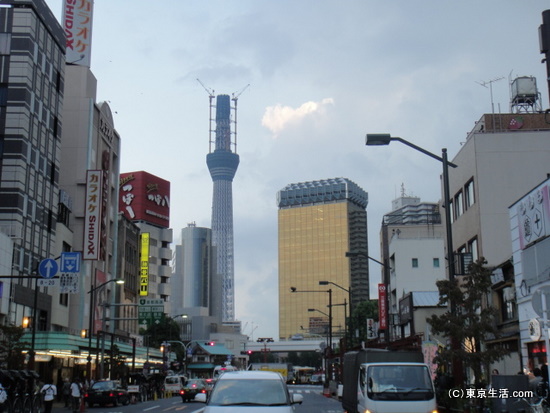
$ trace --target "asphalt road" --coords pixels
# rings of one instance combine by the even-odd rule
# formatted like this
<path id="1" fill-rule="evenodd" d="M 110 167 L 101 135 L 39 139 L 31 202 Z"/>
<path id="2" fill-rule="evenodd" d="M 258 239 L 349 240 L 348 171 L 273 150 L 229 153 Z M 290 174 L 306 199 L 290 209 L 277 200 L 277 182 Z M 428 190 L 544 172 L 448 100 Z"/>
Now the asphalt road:
<path id="1" fill-rule="evenodd" d="M 204 405 L 196 402 L 183 403 L 180 397 L 176 396 L 171 398 L 154 400 L 130 405 L 113 407 L 113 406 L 86 408 L 86 413 L 141 413 L 168 412 L 199 413 Z M 295 413 L 344 413 L 339 401 L 322 395 L 322 386 L 308 385 L 289 385 L 289 392 L 303 394 L 304 402 L 300 405 L 295 405 Z M 51 413 L 72 413 L 71 408 L 65 408 L 62 403 L 56 403 Z"/>

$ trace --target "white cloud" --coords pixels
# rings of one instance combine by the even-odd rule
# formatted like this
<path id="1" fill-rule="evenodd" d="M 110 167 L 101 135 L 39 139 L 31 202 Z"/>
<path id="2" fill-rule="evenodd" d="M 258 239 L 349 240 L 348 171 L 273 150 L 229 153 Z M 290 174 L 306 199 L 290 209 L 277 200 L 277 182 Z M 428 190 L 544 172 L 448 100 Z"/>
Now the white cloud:
<path id="1" fill-rule="evenodd" d="M 297 124 L 304 119 L 315 114 L 325 114 L 327 106 L 334 105 L 334 100 L 331 98 L 324 98 L 319 102 L 309 101 L 304 103 L 296 109 L 289 106 L 283 106 L 279 104 L 267 107 L 262 120 L 262 125 L 267 128 L 277 137 L 279 133 L 289 125 Z"/>

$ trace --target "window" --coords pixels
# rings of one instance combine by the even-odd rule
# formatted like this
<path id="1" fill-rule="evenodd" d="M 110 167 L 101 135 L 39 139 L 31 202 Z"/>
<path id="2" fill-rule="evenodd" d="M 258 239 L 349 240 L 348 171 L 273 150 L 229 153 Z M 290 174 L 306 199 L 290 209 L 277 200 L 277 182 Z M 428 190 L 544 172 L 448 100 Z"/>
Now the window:
<path id="1" fill-rule="evenodd" d="M 472 178 L 465 186 L 465 201 L 466 209 L 470 208 L 475 202 L 474 186 L 474 182 Z"/>
<path id="2" fill-rule="evenodd" d="M 439 258 L 433 258 L 433 267 L 435 268 L 439 268 L 440 266 L 440 262 Z"/>
<path id="3" fill-rule="evenodd" d="M 502 321 L 504 322 L 516 319 L 516 306 L 515 291 L 514 287 L 505 287 L 500 290 L 499 293 L 501 304 L 501 309 Z"/>
<path id="4" fill-rule="evenodd" d="M 478 247 L 477 238 L 473 238 L 473 239 L 469 241 L 468 246 L 468 251 L 472 254 L 472 258 L 473 262 L 476 262 L 478 259 Z"/>
<path id="5" fill-rule="evenodd" d="M 454 200 L 455 211 L 454 209 L 455 216 L 455 219 L 459 217 L 463 214 L 464 211 L 463 206 L 463 192 L 459 191 L 455 197 Z"/>
<path id="6" fill-rule="evenodd" d="M 0 33 L 0 55 L 8 55 L 10 54 L 11 44 L 11 33 Z"/>
<path id="7" fill-rule="evenodd" d="M 418 268 L 418 258 L 412 258 L 412 267 L 414 268 Z"/>

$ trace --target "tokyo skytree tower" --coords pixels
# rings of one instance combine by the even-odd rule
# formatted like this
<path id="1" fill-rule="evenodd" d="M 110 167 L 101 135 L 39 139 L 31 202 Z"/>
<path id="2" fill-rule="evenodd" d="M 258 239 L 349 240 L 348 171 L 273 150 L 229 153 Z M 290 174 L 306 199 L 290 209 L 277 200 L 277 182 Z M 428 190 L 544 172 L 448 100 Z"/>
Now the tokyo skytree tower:
<path id="1" fill-rule="evenodd" d="M 221 286 L 221 315 L 222 321 L 234 321 L 235 317 L 234 266 L 233 221 L 232 182 L 239 164 L 239 156 L 236 152 L 236 119 L 235 123 L 235 133 L 231 132 L 231 100 L 235 103 L 235 119 L 237 98 L 230 99 L 230 95 L 220 95 L 216 96 L 215 138 L 213 142 L 211 137 L 209 151 L 206 160 L 213 182 L 212 221 L 212 242 L 217 251 L 217 273 L 213 277 L 221 277 L 221 282 L 213 283 Z M 212 133 L 212 100 L 214 96 L 211 92 L 210 97 L 210 120 Z M 232 141 L 232 133 L 235 138 Z M 214 151 L 211 150 L 214 143 Z"/>

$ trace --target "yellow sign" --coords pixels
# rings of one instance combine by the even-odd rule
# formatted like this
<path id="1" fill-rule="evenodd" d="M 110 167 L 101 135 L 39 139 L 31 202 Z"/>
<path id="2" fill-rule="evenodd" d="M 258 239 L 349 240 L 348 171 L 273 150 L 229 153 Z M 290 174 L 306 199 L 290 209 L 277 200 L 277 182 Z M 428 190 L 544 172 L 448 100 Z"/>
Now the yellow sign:
<path id="1" fill-rule="evenodd" d="M 148 296 L 149 271 L 149 259 L 150 233 L 141 233 L 140 259 L 140 287 L 139 296 Z"/>

